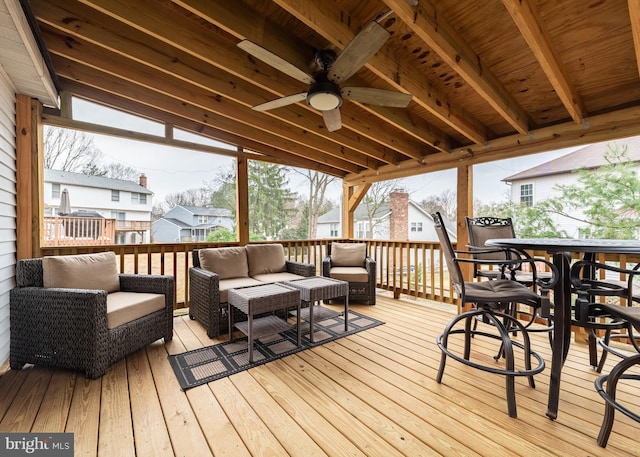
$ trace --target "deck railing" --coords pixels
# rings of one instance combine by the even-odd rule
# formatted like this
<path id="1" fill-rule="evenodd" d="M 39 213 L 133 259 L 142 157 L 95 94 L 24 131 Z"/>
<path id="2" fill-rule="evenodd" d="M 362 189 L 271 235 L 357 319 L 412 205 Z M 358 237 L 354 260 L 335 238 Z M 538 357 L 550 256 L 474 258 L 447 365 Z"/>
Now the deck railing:
<path id="1" fill-rule="evenodd" d="M 372 240 L 316 239 L 312 240 L 278 241 L 285 247 L 285 255 L 288 259 L 316 264 L 317 274 L 321 274 L 322 260 L 327 254 L 327 247 L 331 242 L 342 241 L 363 241 L 368 244 L 369 254 L 377 261 L 377 288 L 393 292 L 394 296 L 406 295 L 412 297 L 429 299 L 450 304 L 456 304 L 440 246 L 438 242 L 416 242 Z M 142 274 L 168 274 L 176 277 L 176 300 L 178 308 L 188 307 L 188 271 L 192 264 L 192 250 L 211 247 L 235 246 L 239 243 L 176 243 L 172 244 L 103 245 L 85 246 L 59 246 L 42 248 L 42 255 L 63 255 L 110 251 L 114 251 L 119 258 L 120 272 Z M 623 255 L 608 254 L 597 257 L 600 262 L 619 262 L 622 267 L 640 262 L 640 257 Z M 544 252 L 531 252 L 536 256 L 549 259 L 549 255 Z"/>

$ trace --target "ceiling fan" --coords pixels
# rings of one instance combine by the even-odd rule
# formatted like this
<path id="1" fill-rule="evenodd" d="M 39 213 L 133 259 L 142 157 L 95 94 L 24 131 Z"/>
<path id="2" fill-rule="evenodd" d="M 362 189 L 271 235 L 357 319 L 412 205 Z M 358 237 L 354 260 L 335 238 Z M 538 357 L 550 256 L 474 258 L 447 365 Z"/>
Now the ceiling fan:
<path id="1" fill-rule="evenodd" d="M 371 22 L 357 34 L 339 55 L 329 49 L 318 51 L 314 59 L 321 70 L 312 75 L 262 47 L 248 40 L 243 40 L 237 45 L 251 55 L 293 78 L 310 85 L 309 89 L 305 92 L 282 97 L 253 107 L 257 111 L 265 111 L 304 101 L 310 106 L 322 112 L 325 125 L 329 131 L 335 131 L 341 128 L 341 118 L 339 109 L 343 102 L 343 98 L 366 104 L 393 107 L 406 107 L 412 99 L 411 94 L 366 87 L 341 87 L 340 84 L 354 74 L 378 51 L 390 36 L 389 32 L 377 23 L 387 15 Z"/>

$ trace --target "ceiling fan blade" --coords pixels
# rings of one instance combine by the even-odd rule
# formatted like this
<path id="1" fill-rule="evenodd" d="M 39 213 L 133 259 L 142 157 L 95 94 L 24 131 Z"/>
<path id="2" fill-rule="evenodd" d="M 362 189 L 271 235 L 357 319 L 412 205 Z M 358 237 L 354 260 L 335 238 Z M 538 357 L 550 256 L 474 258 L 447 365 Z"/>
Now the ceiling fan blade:
<path id="1" fill-rule="evenodd" d="M 260 111 L 265 111 L 289 105 L 305 100 L 308 92 L 306 92 L 296 94 L 283 97 L 252 107 L 253 110 Z"/>
<path id="2" fill-rule="evenodd" d="M 358 33 L 337 58 L 335 62 L 329 70 L 328 77 L 333 83 L 339 83 L 346 80 L 358 71 L 383 45 L 390 36 L 389 32 L 376 22 L 372 21 L 362 30 Z"/>
<path id="3" fill-rule="evenodd" d="M 365 104 L 392 107 L 406 107 L 412 99 L 412 95 L 399 92 L 373 88 L 359 87 L 346 87 L 341 90 L 342 97 Z"/>
<path id="4" fill-rule="evenodd" d="M 316 80 L 310 75 L 284 59 L 262 47 L 257 44 L 245 39 L 239 42 L 237 46 L 256 58 L 289 76 L 304 83 L 311 84 Z"/>
<path id="5" fill-rule="evenodd" d="M 322 112 L 324 121 L 328 131 L 332 132 L 340 129 L 342 124 L 341 123 L 341 116 L 340 112 L 338 108 Z"/>

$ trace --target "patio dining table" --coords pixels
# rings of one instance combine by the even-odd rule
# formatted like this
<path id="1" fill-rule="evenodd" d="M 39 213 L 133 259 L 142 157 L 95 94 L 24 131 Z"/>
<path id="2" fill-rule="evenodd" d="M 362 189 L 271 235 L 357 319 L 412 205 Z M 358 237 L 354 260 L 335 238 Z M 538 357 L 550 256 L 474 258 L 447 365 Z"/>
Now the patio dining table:
<path id="1" fill-rule="evenodd" d="M 585 258 L 592 258 L 599 253 L 634 254 L 640 254 L 640 240 L 584 239 L 554 238 L 505 238 L 503 239 L 490 239 L 485 242 L 487 246 L 510 248 L 522 251 L 529 250 L 544 250 L 552 255 L 553 263 L 557 268 L 559 273 L 559 278 L 554 290 L 554 327 L 550 381 L 546 416 L 553 420 L 557 419 L 559 400 L 561 372 L 568 353 L 571 337 L 571 295 L 570 270 L 571 253 L 582 253 Z"/>

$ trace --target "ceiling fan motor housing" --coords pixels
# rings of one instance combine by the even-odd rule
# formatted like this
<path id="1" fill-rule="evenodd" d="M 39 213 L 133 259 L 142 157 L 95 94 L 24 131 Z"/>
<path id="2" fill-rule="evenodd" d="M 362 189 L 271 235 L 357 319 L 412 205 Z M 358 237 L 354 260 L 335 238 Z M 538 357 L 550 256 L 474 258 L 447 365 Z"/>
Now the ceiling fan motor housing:
<path id="1" fill-rule="evenodd" d="M 328 111 L 339 108 L 343 102 L 340 89 L 338 85 L 332 82 L 327 79 L 327 72 L 323 71 L 314 76 L 316 82 L 312 84 L 308 90 L 306 100 L 309 106 L 310 106 L 321 111 Z"/>

